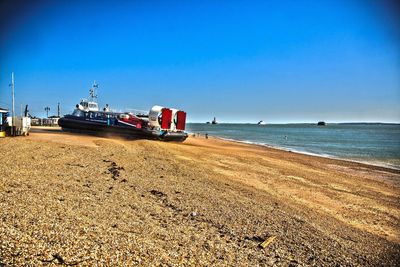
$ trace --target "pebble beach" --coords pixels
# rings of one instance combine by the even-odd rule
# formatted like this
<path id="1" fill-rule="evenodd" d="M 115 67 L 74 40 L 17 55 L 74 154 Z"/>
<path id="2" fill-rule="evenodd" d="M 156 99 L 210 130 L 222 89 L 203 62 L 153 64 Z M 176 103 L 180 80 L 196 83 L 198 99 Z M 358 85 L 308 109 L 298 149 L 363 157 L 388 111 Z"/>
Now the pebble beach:
<path id="1" fill-rule="evenodd" d="M 129 266 L 133 265 L 156 266 L 304 266 L 308 265 L 325 266 L 339 265 L 350 266 L 394 266 L 399 263 L 400 247 L 400 171 L 358 163 L 318 157 L 258 146 L 202 137 L 190 137 L 183 143 L 135 140 L 67 133 L 54 128 L 35 128 L 28 137 L 6 138 L 0 139 L 0 266 L 76 265 L 81 266 Z"/>

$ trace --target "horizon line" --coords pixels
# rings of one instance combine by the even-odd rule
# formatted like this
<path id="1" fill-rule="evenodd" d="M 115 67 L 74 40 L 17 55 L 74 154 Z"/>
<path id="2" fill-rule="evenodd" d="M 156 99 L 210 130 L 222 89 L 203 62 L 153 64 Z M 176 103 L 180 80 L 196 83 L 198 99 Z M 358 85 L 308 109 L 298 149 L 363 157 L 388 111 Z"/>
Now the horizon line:
<path id="1" fill-rule="evenodd" d="M 372 121 L 342 121 L 338 122 L 338 121 L 331 122 L 327 122 L 325 121 L 326 124 L 400 124 L 400 122 L 390 122 Z M 305 121 L 307 122 L 275 122 L 267 123 L 264 125 L 291 124 L 317 124 L 317 122 L 309 122 Z M 218 122 L 218 124 L 257 124 L 257 122 Z M 197 124 L 210 124 L 212 123 L 200 122 L 188 122 L 186 123 Z"/>

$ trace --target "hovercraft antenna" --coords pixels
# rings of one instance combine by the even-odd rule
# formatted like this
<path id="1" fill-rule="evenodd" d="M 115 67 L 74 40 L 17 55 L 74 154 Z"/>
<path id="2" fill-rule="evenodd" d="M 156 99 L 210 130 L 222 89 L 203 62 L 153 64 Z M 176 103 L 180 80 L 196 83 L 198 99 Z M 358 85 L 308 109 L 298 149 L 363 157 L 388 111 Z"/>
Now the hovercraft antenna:
<path id="1" fill-rule="evenodd" d="M 91 89 L 89 90 L 90 100 L 90 101 L 95 102 L 97 102 L 97 94 L 96 90 L 98 89 L 98 85 L 95 80 L 94 82 Z"/>

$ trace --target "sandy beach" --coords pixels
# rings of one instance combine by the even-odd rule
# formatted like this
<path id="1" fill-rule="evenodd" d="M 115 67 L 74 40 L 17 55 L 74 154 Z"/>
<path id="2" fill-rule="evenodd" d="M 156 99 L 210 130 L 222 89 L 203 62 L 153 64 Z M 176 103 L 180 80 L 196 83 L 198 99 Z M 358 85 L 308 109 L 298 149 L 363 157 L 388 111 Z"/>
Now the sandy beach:
<path id="1" fill-rule="evenodd" d="M 339 265 L 352 266 L 395 266 L 400 260 L 400 171 L 356 163 L 299 154 L 281 150 L 202 137 L 190 137 L 183 144 L 144 140 L 129 140 L 68 133 L 55 128 L 34 128 L 29 137 L 7 138 L 0 139 L 0 265 L 45 265 L 54 264 L 77 265 L 114 265 L 223 266 L 263 266 L 267 265 L 288 266 L 306 265 L 327 266 Z M 270 241 L 265 247 L 259 246 L 266 240 Z"/>

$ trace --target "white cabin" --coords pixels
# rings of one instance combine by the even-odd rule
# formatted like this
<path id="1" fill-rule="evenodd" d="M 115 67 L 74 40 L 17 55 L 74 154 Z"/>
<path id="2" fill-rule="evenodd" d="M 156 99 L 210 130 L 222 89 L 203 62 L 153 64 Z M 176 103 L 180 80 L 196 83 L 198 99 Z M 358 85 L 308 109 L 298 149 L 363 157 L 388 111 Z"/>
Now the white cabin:
<path id="1" fill-rule="evenodd" d="M 79 104 L 76 105 L 77 109 L 79 109 L 85 111 L 99 111 L 98 103 L 97 102 L 89 101 L 82 99 Z"/>

